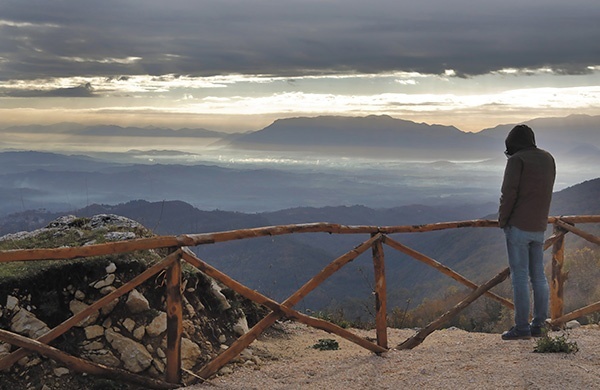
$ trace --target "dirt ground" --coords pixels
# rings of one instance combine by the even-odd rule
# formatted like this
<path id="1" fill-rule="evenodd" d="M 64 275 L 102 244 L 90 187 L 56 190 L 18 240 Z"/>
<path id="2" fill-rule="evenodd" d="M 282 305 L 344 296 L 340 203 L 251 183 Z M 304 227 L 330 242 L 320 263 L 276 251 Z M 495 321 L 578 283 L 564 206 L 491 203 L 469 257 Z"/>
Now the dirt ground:
<path id="1" fill-rule="evenodd" d="M 435 331 L 422 344 L 411 350 L 392 350 L 380 356 L 344 339 L 297 323 L 285 322 L 270 330 L 248 347 L 254 359 L 241 364 L 231 364 L 225 367 L 220 374 L 204 383 L 186 387 L 185 390 L 218 389 L 319 389 L 488 389 L 585 389 L 598 388 L 600 381 L 600 325 L 591 325 L 562 332 L 550 332 L 549 337 L 565 335 L 568 342 L 575 342 L 580 351 L 574 353 L 534 353 L 537 340 L 502 341 L 499 334 L 473 333 L 453 328 Z M 388 329 L 389 346 L 394 347 L 416 333 L 413 329 Z M 336 340 L 340 346 L 338 350 L 320 350 L 312 347 L 321 339 Z M 351 330 L 363 337 L 375 337 L 374 331 Z"/>

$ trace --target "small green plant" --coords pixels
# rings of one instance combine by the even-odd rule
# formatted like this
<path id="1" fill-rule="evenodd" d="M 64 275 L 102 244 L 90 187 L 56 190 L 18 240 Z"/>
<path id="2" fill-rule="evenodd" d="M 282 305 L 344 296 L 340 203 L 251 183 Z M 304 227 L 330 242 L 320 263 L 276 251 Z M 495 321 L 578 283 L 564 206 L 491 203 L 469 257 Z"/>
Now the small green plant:
<path id="1" fill-rule="evenodd" d="M 573 342 L 567 341 L 567 334 L 563 334 L 555 337 L 551 337 L 546 335 L 538 339 L 535 347 L 533 352 L 544 353 L 556 353 L 560 352 L 565 353 L 574 353 L 580 350 L 579 349 L 577 343 Z"/>
<path id="2" fill-rule="evenodd" d="M 319 339 L 317 343 L 312 346 L 313 349 L 318 349 L 322 351 L 327 350 L 337 350 L 339 349 L 339 345 L 337 341 L 333 339 Z"/>

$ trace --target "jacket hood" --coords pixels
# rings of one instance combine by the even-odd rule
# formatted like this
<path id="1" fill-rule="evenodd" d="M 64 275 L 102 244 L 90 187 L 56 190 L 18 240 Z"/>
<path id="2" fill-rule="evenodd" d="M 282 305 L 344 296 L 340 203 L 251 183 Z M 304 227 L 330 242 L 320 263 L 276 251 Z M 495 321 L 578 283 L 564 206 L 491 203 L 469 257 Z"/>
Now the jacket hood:
<path id="1" fill-rule="evenodd" d="M 506 152 L 508 155 L 512 155 L 520 150 L 531 147 L 536 147 L 535 136 L 532 130 L 529 126 L 525 125 L 517 125 L 510 131 L 505 141 L 506 148 Z"/>

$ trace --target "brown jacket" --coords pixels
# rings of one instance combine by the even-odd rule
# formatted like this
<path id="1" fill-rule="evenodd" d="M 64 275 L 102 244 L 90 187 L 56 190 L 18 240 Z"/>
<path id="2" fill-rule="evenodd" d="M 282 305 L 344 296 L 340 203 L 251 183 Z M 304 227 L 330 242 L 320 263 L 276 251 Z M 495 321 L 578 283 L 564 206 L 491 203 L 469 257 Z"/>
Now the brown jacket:
<path id="1" fill-rule="evenodd" d="M 510 225 L 525 231 L 546 231 L 547 223 L 556 171 L 554 159 L 550 153 L 535 146 L 535 139 L 531 130 L 514 132 L 515 128 L 506 139 L 507 151 L 510 156 L 505 169 L 501 192 L 498 221 L 501 228 Z"/>

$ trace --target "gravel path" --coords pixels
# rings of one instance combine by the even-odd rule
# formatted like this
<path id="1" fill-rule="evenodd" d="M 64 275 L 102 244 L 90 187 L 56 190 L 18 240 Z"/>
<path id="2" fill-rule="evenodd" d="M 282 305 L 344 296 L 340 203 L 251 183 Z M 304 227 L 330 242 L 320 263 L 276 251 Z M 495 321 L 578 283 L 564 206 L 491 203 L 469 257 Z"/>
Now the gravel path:
<path id="1" fill-rule="evenodd" d="M 569 330 L 567 341 L 576 342 L 580 351 L 576 353 L 533 353 L 536 340 L 502 341 L 499 334 L 472 333 L 453 328 L 437 331 L 430 335 L 423 343 L 412 350 L 391 350 L 382 356 L 378 356 L 352 343 L 333 335 L 292 322 L 283 324 L 261 337 L 250 346 L 255 362 L 247 362 L 241 365 L 229 365 L 225 367 L 226 374 L 218 376 L 202 384 L 186 387 L 185 390 L 218 389 L 440 389 L 585 389 L 600 388 L 600 326 L 596 325 Z M 413 330 L 388 329 L 389 346 L 395 346 L 414 334 Z M 320 339 L 335 339 L 341 345 L 339 350 L 321 351 L 312 347 Z M 374 337 L 374 331 L 352 330 L 364 337 Z M 563 334 L 562 332 L 551 332 L 552 337 Z"/>

